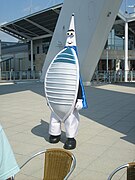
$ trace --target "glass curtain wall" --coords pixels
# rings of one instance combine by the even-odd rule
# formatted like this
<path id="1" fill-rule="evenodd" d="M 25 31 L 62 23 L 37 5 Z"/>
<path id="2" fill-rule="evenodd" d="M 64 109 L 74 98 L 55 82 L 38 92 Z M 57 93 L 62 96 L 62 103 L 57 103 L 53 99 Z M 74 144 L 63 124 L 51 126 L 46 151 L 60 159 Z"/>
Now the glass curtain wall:
<path id="1" fill-rule="evenodd" d="M 110 32 L 109 34 L 108 41 L 108 49 L 117 50 L 124 50 L 124 38 L 123 34 L 116 34 L 118 33 L 116 29 L 113 28 Z"/>

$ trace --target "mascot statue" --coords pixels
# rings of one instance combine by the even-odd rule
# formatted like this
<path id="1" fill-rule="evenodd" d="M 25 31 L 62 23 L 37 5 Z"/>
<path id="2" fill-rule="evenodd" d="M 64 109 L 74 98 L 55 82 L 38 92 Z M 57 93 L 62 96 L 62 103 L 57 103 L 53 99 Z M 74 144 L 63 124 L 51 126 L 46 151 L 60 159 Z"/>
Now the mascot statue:
<path id="1" fill-rule="evenodd" d="M 45 77 L 44 85 L 45 89 L 45 94 L 47 101 L 48 104 L 51 110 L 51 114 L 49 128 L 49 142 L 52 143 L 57 143 L 60 141 L 61 135 L 61 123 L 64 123 L 66 134 L 66 141 L 64 145 L 64 148 L 69 150 L 77 148 L 76 147 L 76 142 L 75 137 L 78 131 L 79 119 L 79 115 L 78 111 L 83 108 L 87 108 L 87 105 L 85 93 L 84 89 L 80 75 L 79 70 L 78 54 L 77 52 L 76 41 L 74 21 L 74 14 L 72 14 L 69 30 L 67 32 L 67 38 L 66 43 L 64 49 L 59 52 L 54 58 L 48 68 Z"/>

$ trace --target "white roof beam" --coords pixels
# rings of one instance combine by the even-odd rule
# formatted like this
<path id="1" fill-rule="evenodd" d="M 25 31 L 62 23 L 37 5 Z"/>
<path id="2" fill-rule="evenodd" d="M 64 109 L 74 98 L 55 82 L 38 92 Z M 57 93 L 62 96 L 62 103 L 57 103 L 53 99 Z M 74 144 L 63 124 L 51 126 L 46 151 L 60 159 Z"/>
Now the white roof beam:
<path id="1" fill-rule="evenodd" d="M 53 36 L 50 34 L 46 34 L 48 35 L 43 35 L 36 37 L 32 38 L 32 40 L 36 40 L 44 38 L 45 38 Z"/>
<path id="2" fill-rule="evenodd" d="M 58 9 L 52 9 L 55 13 L 59 15 L 60 14 L 60 10 Z"/>
<path id="3" fill-rule="evenodd" d="M 125 23 L 126 21 L 125 13 L 124 15 L 121 10 L 120 12 L 119 10 L 118 15 Z"/>
<path id="4" fill-rule="evenodd" d="M 21 36 L 27 39 L 31 39 L 31 37 L 23 33 L 19 32 L 18 31 L 7 26 L 5 28 L 11 31 L 12 32 L 13 32 L 20 35 Z"/>
<path id="5" fill-rule="evenodd" d="M 133 17 L 131 17 L 127 19 L 127 22 L 130 22 L 135 21 L 135 16 Z"/>
<path id="6" fill-rule="evenodd" d="M 21 29 L 26 31 L 26 32 L 30 33 L 30 35 L 38 36 L 39 35 L 35 33 L 31 31 L 30 31 L 27 29 L 20 26 L 16 24 L 12 24 L 15 26 Z"/>
<path id="7" fill-rule="evenodd" d="M 127 28 L 132 32 L 135 36 L 135 32 L 131 29 L 133 28 Z"/>
<path id="8" fill-rule="evenodd" d="M 0 29 L 1 31 L 9 35 L 21 40 L 24 41 L 24 38 L 21 36 L 19 36 L 10 32 L 10 31 L 5 30 L 1 28 Z"/>

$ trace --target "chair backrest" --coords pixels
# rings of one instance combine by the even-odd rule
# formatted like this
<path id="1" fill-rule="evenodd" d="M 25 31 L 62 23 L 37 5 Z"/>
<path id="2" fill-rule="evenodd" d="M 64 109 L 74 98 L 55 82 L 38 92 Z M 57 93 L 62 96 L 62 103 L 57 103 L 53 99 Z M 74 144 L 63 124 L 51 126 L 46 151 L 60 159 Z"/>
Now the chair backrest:
<path id="1" fill-rule="evenodd" d="M 109 175 L 108 180 L 111 180 L 115 174 L 119 171 L 124 168 L 127 168 L 127 180 L 135 180 L 135 162 L 131 162 L 126 164 L 125 164 L 118 167 Z"/>
<path id="2" fill-rule="evenodd" d="M 68 179 L 68 178 L 71 174 L 75 168 L 76 164 L 76 159 L 74 155 L 70 152 L 67 150 L 59 148 L 51 148 L 53 149 L 48 149 L 44 151 L 41 151 L 35 154 L 28 159 L 20 168 L 21 169 L 31 160 L 37 156 L 44 153 L 45 154 L 44 167 L 44 175 L 43 180 L 64 180 Z"/>
<path id="3" fill-rule="evenodd" d="M 55 180 L 63 180 L 64 178 L 67 179 L 68 177 L 67 178 L 68 173 L 72 171 L 75 167 L 75 158 L 74 158 L 72 153 L 66 150 L 62 149 L 57 149 L 57 148 L 55 149 L 48 149 L 45 154 L 45 159 L 44 176 L 44 180 L 52 180 L 55 176 Z"/>
<path id="4" fill-rule="evenodd" d="M 127 180 L 135 180 L 135 162 L 130 162 L 132 163 L 128 163 L 127 172 Z"/>

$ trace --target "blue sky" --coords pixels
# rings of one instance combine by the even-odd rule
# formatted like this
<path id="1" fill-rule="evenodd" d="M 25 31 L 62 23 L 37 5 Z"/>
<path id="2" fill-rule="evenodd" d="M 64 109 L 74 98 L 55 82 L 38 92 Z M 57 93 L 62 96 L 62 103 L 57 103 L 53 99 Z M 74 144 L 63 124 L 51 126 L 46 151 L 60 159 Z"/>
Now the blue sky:
<path id="1" fill-rule="evenodd" d="M 46 8 L 47 7 L 63 2 L 63 0 L 0 0 L 0 24 L 7 23 L 5 22 L 10 22 L 17 19 L 30 14 L 31 13 L 35 13 L 33 12 L 39 11 Z M 16 41 L 16 39 L 12 38 L 13 37 L 7 35 L 4 33 L 0 32 L 0 39 L 3 41 Z M 128 7 L 128 5 L 135 5 L 135 0 L 123 0 L 121 7 L 122 10 L 125 11 L 125 3 Z M 127 11 L 130 12 L 134 11 L 133 10 L 133 8 L 128 8 L 127 6 Z"/>
<path id="2" fill-rule="evenodd" d="M 62 0 L 0 0 L 0 23 L 5 22 L 9 22 L 18 18 L 20 18 L 29 14 L 46 8 L 52 5 L 59 4 L 57 3 L 64 1 Z"/>
<path id="3" fill-rule="evenodd" d="M 132 8 L 127 6 L 135 5 L 135 0 L 123 0 L 122 5 L 121 3 L 121 8 L 125 13 L 125 9 L 128 13 L 131 13 L 135 10 Z"/>

